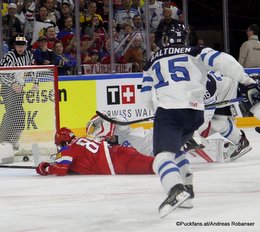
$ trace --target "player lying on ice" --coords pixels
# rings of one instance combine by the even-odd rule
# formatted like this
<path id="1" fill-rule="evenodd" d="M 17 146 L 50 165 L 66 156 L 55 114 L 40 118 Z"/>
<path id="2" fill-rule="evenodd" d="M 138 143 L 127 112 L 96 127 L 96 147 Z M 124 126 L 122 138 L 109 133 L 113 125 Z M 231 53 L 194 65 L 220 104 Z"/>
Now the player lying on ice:
<path id="1" fill-rule="evenodd" d="M 69 174 L 80 174 L 84 175 L 97 174 L 107 175 L 124 174 L 154 174 L 152 167 L 154 158 L 140 153 L 135 148 L 129 147 L 125 147 L 118 145 L 111 146 L 104 140 L 96 140 L 84 137 L 77 138 L 69 128 L 62 128 L 55 133 L 55 143 L 59 150 L 54 163 L 43 162 L 39 164 L 36 170 L 37 173 L 44 176 L 51 175 L 63 176 Z"/>

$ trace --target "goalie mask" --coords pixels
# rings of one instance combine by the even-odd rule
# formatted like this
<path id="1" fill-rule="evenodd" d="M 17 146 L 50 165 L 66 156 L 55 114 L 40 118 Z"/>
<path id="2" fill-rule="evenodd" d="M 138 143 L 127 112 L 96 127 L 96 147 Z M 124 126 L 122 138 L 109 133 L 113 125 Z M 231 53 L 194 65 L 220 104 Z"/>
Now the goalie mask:
<path id="1" fill-rule="evenodd" d="M 77 137 L 74 134 L 69 128 L 64 127 L 60 129 L 56 132 L 55 137 L 55 143 L 58 148 L 61 148 L 67 145 L 75 138 Z"/>
<path id="2" fill-rule="evenodd" d="M 92 137 L 95 139 L 104 139 L 106 140 L 111 138 L 114 134 L 115 126 L 114 124 L 104 120 L 100 117 L 97 115 L 96 115 L 91 118 L 91 120 L 87 123 L 86 128 L 86 134 L 88 137 Z"/>

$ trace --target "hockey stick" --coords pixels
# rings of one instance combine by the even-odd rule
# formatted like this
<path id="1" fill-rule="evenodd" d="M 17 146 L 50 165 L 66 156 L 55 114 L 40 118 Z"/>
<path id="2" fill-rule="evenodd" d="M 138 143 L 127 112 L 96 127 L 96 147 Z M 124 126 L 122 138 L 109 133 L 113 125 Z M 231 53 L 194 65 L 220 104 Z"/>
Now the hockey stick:
<path id="1" fill-rule="evenodd" d="M 115 119 L 109 117 L 98 111 L 95 113 L 103 119 L 111 123 L 112 123 L 123 126 L 131 125 L 132 124 L 147 121 L 155 118 L 153 117 L 155 116 L 146 117 L 148 118 L 139 119 L 131 121 L 118 121 Z M 207 109 L 211 107 L 214 107 L 237 102 L 242 101 L 242 97 L 237 97 L 239 98 L 236 98 L 219 102 L 214 103 L 206 105 L 205 104 L 205 109 Z"/>
<path id="2" fill-rule="evenodd" d="M 231 100 L 226 100 L 218 102 L 213 103 L 211 104 L 205 105 L 205 109 L 207 109 L 211 107 L 215 107 L 225 105 L 231 103 L 239 102 L 243 100 L 243 98 L 241 97 L 236 97 L 238 98 L 229 99 Z"/>
<path id="3" fill-rule="evenodd" d="M 96 114 L 102 118 L 103 119 L 111 123 L 117 124 L 118 125 L 125 126 L 136 123 L 147 121 L 151 119 L 154 119 L 154 116 L 149 117 L 141 119 L 130 121 L 118 121 L 115 119 L 109 117 L 98 111 L 96 111 Z"/>
<path id="4" fill-rule="evenodd" d="M 202 149 L 195 149 L 195 153 L 201 157 L 205 160 L 210 163 L 213 162 L 214 162 L 206 152 Z"/>
<path id="5" fill-rule="evenodd" d="M 6 165 L 2 164 L 1 166 L 0 164 L 0 168 L 9 168 L 24 169 L 36 169 L 36 167 L 34 166 L 28 166 L 14 165 Z"/>

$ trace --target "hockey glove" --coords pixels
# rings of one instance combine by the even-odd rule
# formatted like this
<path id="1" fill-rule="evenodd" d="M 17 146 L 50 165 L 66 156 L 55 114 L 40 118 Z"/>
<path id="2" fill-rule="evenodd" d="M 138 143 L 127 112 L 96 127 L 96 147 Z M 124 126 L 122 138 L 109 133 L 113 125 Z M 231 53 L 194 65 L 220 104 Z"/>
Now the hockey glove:
<path id="1" fill-rule="evenodd" d="M 247 86 L 247 97 L 250 102 L 252 106 L 256 104 L 256 103 L 260 101 L 260 88 L 258 84 L 251 84 Z"/>
<path id="2" fill-rule="evenodd" d="M 36 172 L 39 174 L 44 176 L 49 175 L 49 171 L 48 173 L 47 168 L 48 167 L 51 165 L 47 162 L 41 162 L 36 169 Z"/>

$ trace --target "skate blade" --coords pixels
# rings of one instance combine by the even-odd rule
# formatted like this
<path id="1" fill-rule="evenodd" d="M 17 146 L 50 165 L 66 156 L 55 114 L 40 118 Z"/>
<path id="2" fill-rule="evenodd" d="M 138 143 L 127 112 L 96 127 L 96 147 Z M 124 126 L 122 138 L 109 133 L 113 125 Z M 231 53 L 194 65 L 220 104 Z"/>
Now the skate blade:
<path id="1" fill-rule="evenodd" d="M 249 146 L 247 147 L 243 150 L 236 156 L 234 157 L 230 157 L 230 161 L 233 161 L 241 157 L 250 151 L 252 148 L 253 147 Z"/>
<path id="2" fill-rule="evenodd" d="M 174 205 L 173 206 L 169 204 L 167 204 L 162 208 L 160 209 L 159 213 L 161 218 L 163 218 L 167 216 L 169 214 L 180 205 L 186 201 L 188 198 L 189 200 L 190 194 L 187 192 L 185 191 L 180 193 L 176 196 L 176 200 L 179 201 Z"/>
<path id="3" fill-rule="evenodd" d="M 187 200 L 183 202 L 183 203 L 178 206 L 180 208 L 190 209 L 193 208 L 192 200 L 191 199 L 187 199 Z"/>

